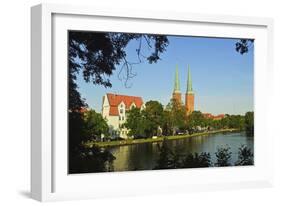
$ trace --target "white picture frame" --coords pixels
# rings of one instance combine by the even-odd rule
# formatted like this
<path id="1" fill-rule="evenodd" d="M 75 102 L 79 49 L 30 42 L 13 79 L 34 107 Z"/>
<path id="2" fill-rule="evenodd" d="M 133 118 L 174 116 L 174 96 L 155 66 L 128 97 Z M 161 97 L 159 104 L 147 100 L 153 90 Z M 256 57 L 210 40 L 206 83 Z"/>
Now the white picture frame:
<path id="1" fill-rule="evenodd" d="M 32 52 L 31 69 L 31 107 L 32 111 L 31 118 L 31 197 L 37 200 L 45 201 L 119 196 L 126 195 L 177 192 L 202 191 L 218 189 L 230 189 L 250 187 L 263 187 L 272 186 L 273 182 L 273 137 L 268 120 L 270 114 L 272 85 L 271 80 L 273 76 L 273 19 L 266 18 L 192 14 L 187 13 L 165 12 L 116 10 L 109 8 L 95 8 L 84 6 L 77 6 L 50 4 L 42 4 L 31 8 L 31 48 Z M 93 25 L 99 30 L 131 32 L 156 32 L 168 34 L 182 34 L 199 36 L 255 38 L 255 87 L 254 91 L 255 99 L 255 166 L 252 167 L 168 170 L 94 174 L 68 175 L 66 170 L 67 165 L 66 138 L 58 138 L 58 136 L 66 137 L 67 131 L 65 125 L 66 116 L 61 112 L 63 108 L 67 108 L 65 102 L 67 77 L 64 69 L 59 70 L 55 68 L 65 68 L 67 53 L 65 32 L 69 29 L 94 30 Z"/>

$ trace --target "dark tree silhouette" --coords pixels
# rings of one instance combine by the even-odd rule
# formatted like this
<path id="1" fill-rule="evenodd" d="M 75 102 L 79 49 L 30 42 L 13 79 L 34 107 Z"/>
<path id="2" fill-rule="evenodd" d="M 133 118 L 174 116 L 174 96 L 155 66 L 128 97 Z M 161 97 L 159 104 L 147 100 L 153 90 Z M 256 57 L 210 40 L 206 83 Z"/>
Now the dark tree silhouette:
<path id="1" fill-rule="evenodd" d="M 118 74 L 124 73 L 125 84 L 127 87 L 127 81 L 135 75 L 133 72 L 132 67 L 133 63 L 127 60 L 125 49 L 130 41 L 135 40 L 139 42 L 138 48 L 135 50 L 139 60 L 138 64 L 145 59 L 150 63 L 156 63 L 160 58 L 160 54 L 164 52 L 169 43 L 167 37 L 162 35 L 129 34 L 125 33 L 96 32 L 78 31 L 69 31 L 68 36 L 68 96 L 69 140 L 69 170 L 75 170 L 72 160 L 82 153 L 81 148 L 81 144 L 85 137 L 83 133 L 83 118 L 80 109 L 87 106 L 84 99 L 82 99 L 80 94 L 78 91 L 78 86 L 76 82 L 78 73 L 82 72 L 84 80 L 87 82 L 91 82 L 96 85 L 102 85 L 105 87 L 111 87 L 112 85 L 109 78 L 116 69 L 116 65 L 121 65 L 121 69 Z M 142 54 L 141 50 L 143 42 L 145 42 L 151 50 L 151 54 L 146 57 Z M 96 156 L 89 156 L 89 158 L 93 158 Z"/>
<path id="2" fill-rule="evenodd" d="M 236 43 L 235 47 L 236 45 L 236 51 L 238 52 L 242 55 L 248 52 L 250 48 L 254 45 L 254 39 L 241 39 Z"/>
<path id="3" fill-rule="evenodd" d="M 149 63 L 156 63 L 160 58 L 160 54 L 163 53 L 168 45 L 168 40 L 166 36 L 161 35 L 135 34 L 121 33 L 99 32 L 71 31 L 69 33 L 69 67 L 70 79 L 75 80 L 78 72 L 82 70 L 85 81 L 100 85 L 107 87 L 111 87 L 111 83 L 109 77 L 116 68 L 117 65 L 122 65 L 121 70 L 125 70 L 126 78 L 128 79 L 133 77 L 132 66 L 134 64 L 127 60 L 125 49 L 128 44 L 131 40 L 139 40 L 139 45 L 136 51 L 140 63 L 144 57 Z M 151 49 L 151 54 L 146 57 L 141 53 L 142 43 L 144 40 Z"/>
<path id="4" fill-rule="evenodd" d="M 161 147 L 159 147 L 160 152 L 159 157 L 156 163 L 156 167 L 153 169 L 166 169 L 189 168 L 200 168 L 218 166 L 218 167 L 231 166 L 230 160 L 232 154 L 229 147 L 219 147 L 215 153 L 217 160 L 215 163 L 212 162 L 210 153 L 203 152 L 199 154 L 200 153 L 193 153 L 182 154 L 178 152 L 180 150 L 176 149 L 174 151 L 169 148 L 167 139 L 164 139 Z M 253 154 L 250 148 L 244 145 L 239 148 L 238 155 L 238 159 L 235 164 L 235 166 L 239 166 L 252 165 L 254 164 Z"/>
<path id="5" fill-rule="evenodd" d="M 82 173 L 103 172 L 107 172 L 114 171 L 113 164 L 113 160 L 114 162 L 115 158 L 108 150 L 99 148 L 100 147 L 93 146 L 90 148 L 86 148 L 83 146 L 79 146 L 81 147 L 76 147 L 77 151 L 73 157 L 72 155 L 71 165 L 69 169 L 69 174 Z"/>
<path id="6" fill-rule="evenodd" d="M 195 153 L 196 154 L 191 154 L 191 153 L 187 155 L 186 156 L 183 164 L 183 168 L 195 168 L 210 167 L 212 166 L 211 157 L 209 153 L 203 152 L 201 154 Z"/>
<path id="7" fill-rule="evenodd" d="M 211 161 L 211 157 L 209 153 L 207 153 L 203 152 L 199 154 L 197 153 L 194 154 L 190 153 L 186 154 L 182 154 L 177 151 L 181 150 L 179 148 L 174 151 L 171 150 L 168 146 L 168 140 L 164 138 L 162 145 L 159 149 L 160 151 L 159 157 L 157 161 L 156 167 L 153 169 L 167 169 L 188 168 L 195 168 L 210 167 L 213 165 Z"/>
<path id="8" fill-rule="evenodd" d="M 251 149 L 244 145 L 243 145 L 239 148 L 238 157 L 238 161 L 234 164 L 237 166 L 253 165 L 254 163 L 253 157 L 253 153 L 252 153 Z"/>
<path id="9" fill-rule="evenodd" d="M 124 70 L 125 74 L 125 82 L 134 76 L 132 69 L 133 64 L 126 59 L 126 55 L 125 48 L 131 40 L 139 40 L 139 46 L 136 50 L 140 63 L 144 57 L 149 63 L 156 63 L 160 58 L 160 54 L 164 52 L 169 43 L 167 37 L 162 35 L 129 34 L 125 33 L 96 32 L 74 31 L 69 31 L 68 42 L 68 61 L 69 71 L 68 75 L 69 79 L 69 110 L 74 111 L 84 106 L 86 106 L 79 93 L 77 90 L 76 78 L 80 71 L 82 71 L 85 82 L 91 82 L 96 85 L 102 85 L 106 87 L 111 87 L 112 85 L 109 78 L 113 73 L 117 65 L 122 65 L 120 73 Z M 151 50 L 151 54 L 146 57 L 143 56 L 141 52 L 142 42 L 145 41 Z"/>
<path id="10" fill-rule="evenodd" d="M 245 115 L 245 125 L 246 135 L 249 136 L 253 137 L 254 135 L 254 112 L 247 112 Z"/>
<path id="11" fill-rule="evenodd" d="M 215 154 L 217 158 L 217 163 L 216 161 L 215 166 L 219 166 L 220 167 L 224 166 L 228 166 L 232 165 L 230 163 L 231 155 L 232 153 L 230 151 L 230 147 L 222 147 L 218 148 L 216 153 Z"/>
<path id="12" fill-rule="evenodd" d="M 165 138 L 164 137 L 161 148 L 160 146 L 159 148 L 160 152 L 159 159 L 157 160 L 157 164 L 155 168 L 156 169 L 172 169 L 173 167 L 173 163 L 174 161 L 172 159 L 172 153 L 169 147 L 168 146 L 168 140 Z"/>

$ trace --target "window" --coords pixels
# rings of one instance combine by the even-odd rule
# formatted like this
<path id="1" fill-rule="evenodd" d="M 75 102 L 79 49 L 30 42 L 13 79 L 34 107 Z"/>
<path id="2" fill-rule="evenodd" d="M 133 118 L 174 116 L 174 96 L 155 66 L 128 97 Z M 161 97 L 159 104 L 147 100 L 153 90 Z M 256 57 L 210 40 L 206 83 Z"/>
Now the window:
<path id="1" fill-rule="evenodd" d="M 124 120 L 124 116 L 122 116 L 122 120 Z"/>
<path id="2" fill-rule="evenodd" d="M 120 109 L 120 114 L 123 114 L 123 109 Z"/>

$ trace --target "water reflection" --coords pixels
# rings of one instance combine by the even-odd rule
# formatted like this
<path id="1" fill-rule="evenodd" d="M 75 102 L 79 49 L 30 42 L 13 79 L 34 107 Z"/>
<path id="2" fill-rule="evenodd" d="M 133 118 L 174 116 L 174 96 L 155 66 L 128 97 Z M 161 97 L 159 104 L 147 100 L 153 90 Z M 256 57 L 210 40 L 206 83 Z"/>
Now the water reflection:
<path id="1" fill-rule="evenodd" d="M 245 145 L 250 148 L 253 152 L 254 147 L 253 142 L 253 137 L 248 137 L 243 133 L 221 133 L 219 134 L 207 136 L 194 137 L 177 140 L 172 140 L 168 141 L 168 145 L 173 151 L 177 150 L 177 152 L 184 153 L 196 153 L 207 152 L 211 154 L 211 160 L 215 163 L 215 153 L 218 147 L 225 146 L 230 146 L 232 154 L 231 164 L 233 164 L 237 161 L 238 155 L 238 149 L 241 145 Z M 147 143 L 143 144 L 129 145 L 126 146 L 116 147 L 109 149 L 116 158 L 114 162 L 114 170 L 117 171 L 144 170 L 150 170 L 154 168 L 157 160 L 159 156 L 159 146 L 161 146 L 161 143 Z"/>

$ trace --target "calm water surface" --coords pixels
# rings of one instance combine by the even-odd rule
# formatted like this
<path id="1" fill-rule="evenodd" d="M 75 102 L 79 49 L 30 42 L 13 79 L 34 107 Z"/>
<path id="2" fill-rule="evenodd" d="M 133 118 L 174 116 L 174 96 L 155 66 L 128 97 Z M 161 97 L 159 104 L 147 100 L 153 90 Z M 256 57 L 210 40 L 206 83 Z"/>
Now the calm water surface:
<path id="1" fill-rule="evenodd" d="M 215 162 L 215 153 L 218 147 L 227 146 L 231 147 L 232 156 L 231 163 L 233 164 L 237 161 L 238 155 L 238 148 L 242 145 L 247 145 L 253 151 L 254 144 L 253 141 L 253 137 L 248 137 L 243 133 L 220 133 L 207 136 L 191 137 L 178 140 L 172 140 L 168 141 L 169 148 L 174 151 L 176 150 L 183 154 L 188 153 L 198 153 L 205 152 L 210 153 L 213 162 Z M 146 143 L 142 144 L 130 145 L 125 146 L 117 147 L 110 148 L 110 150 L 116 158 L 114 162 L 114 170 L 117 171 L 144 170 L 150 170 L 154 168 L 157 160 L 159 156 L 159 146 L 161 146 L 161 143 Z"/>

